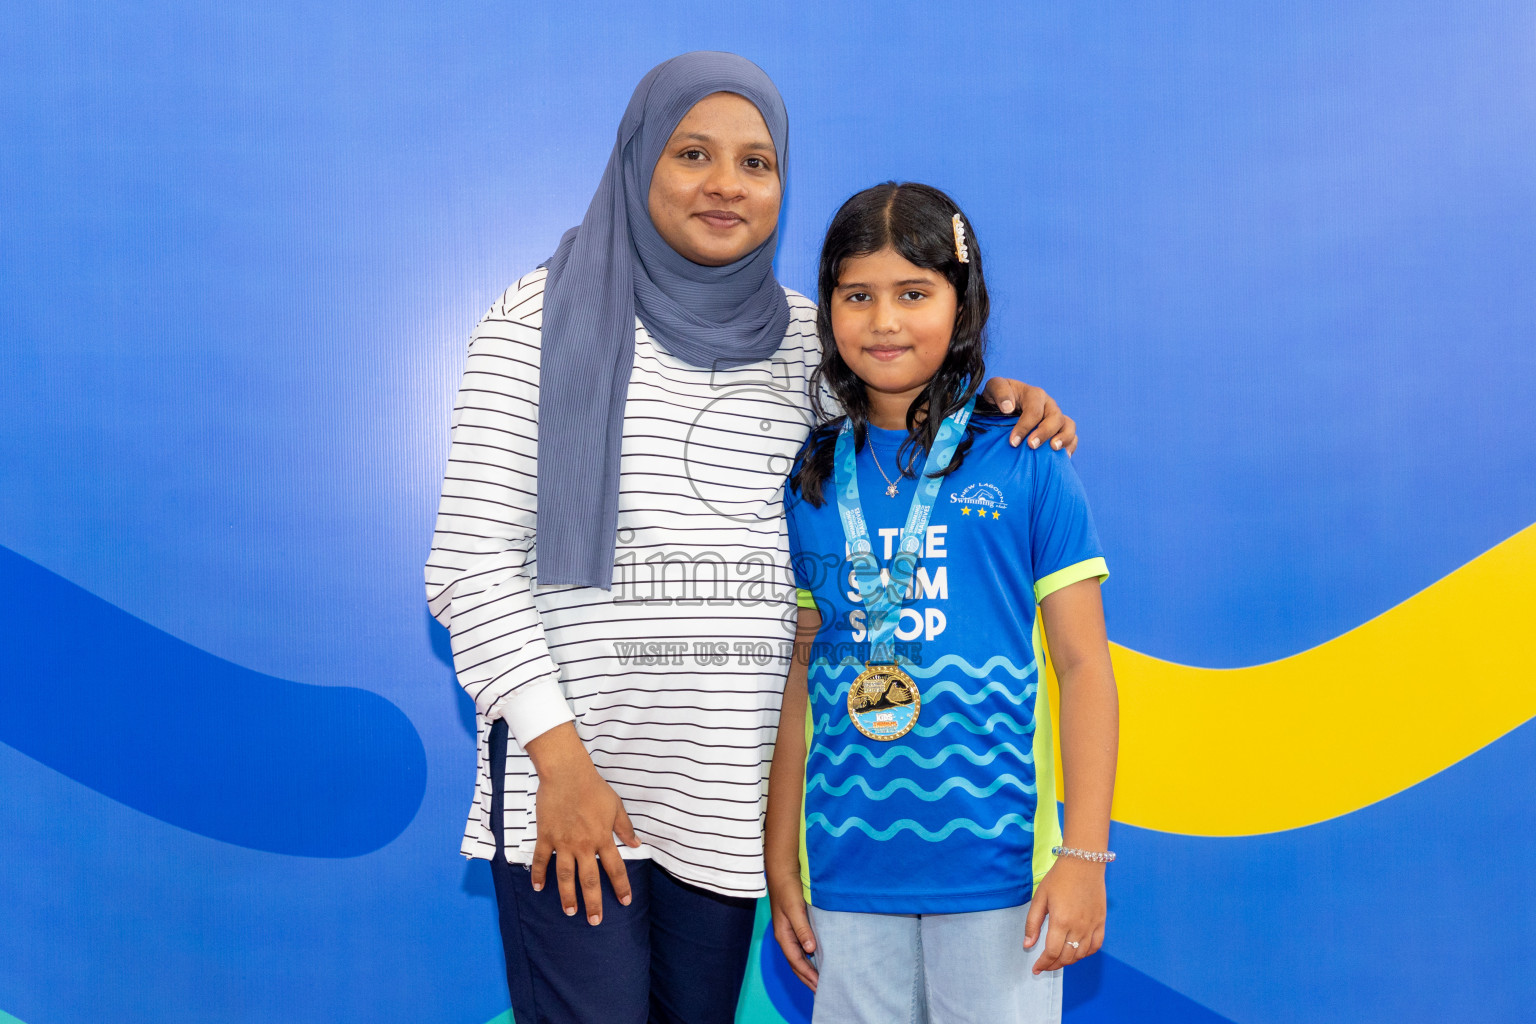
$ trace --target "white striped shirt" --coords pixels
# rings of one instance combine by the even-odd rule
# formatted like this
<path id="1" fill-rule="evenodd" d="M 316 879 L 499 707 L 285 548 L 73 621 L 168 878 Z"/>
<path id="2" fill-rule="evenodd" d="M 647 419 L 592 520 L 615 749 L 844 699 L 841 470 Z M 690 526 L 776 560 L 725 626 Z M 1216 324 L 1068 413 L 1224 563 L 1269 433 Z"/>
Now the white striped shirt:
<path id="1" fill-rule="evenodd" d="M 510 732 L 505 779 L 505 846 L 509 860 L 527 863 L 534 851 L 536 774 L 521 745 L 572 718 L 598 770 L 619 795 L 644 846 L 618 849 L 625 857 L 649 857 L 684 881 L 731 895 L 761 896 L 763 802 L 796 611 L 782 503 L 784 477 L 810 426 L 808 380 L 820 357 L 813 303 L 786 288 L 792 319 L 774 358 L 727 370 L 691 367 L 664 352 L 637 321 L 621 448 L 619 513 L 613 589 L 536 586 L 536 499 L 540 332 L 545 273 L 542 269 L 521 278 L 491 308 L 473 333 L 453 421 L 452 442 L 426 580 L 431 611 L 451 631 L 456 672 L 478 708 L 479 779 L 461 851 L 468 857 L 493 857 L 488 739 L 492 720 L 506 718 Z M 593 395 L 593 431 L 605 400 Z"/>

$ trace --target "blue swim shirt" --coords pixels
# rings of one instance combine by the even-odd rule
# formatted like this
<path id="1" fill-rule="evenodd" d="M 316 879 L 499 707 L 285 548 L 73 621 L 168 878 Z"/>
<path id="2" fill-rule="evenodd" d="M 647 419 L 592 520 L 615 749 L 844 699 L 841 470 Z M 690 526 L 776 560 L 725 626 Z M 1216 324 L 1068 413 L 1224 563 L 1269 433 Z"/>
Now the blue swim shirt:
<path id="1" fill-rule="evenodd" d="M 954 913 L 1026 904 L 1052 861 L 1049 849 L 1060 842 L 1051 718 L 1041 678 L 1042 652 L 1037 603 L 1056 589 L 1108 572 L 1083 489 L 1065 453 L 1009 445 L 1012 418 L 978 416 L 973 420 L 974 442 L 961 468 L 947 477 L 939 491 L 897 634 L 897 659 L 920 688 L 921 711 L 913 730 L 893 741 L 870 740 L 853 726 L 847 707 L 848 688 L 869 655 L 861 600 L 852 582 L 831 479 L 819 509 L 786 487 L 789 541 L 802 603 L 813 601 L 823 616 L 809 668 L 806 781 L 802 811 L 802 868 L 811 904 L 827 910 L 893 913 Z M 887 566 L 910 505 L 915 481 L 906 478 L 892 499 L 874 459 L 893 478 L 903 433 L 872 428 L 857 461 L 861 500 L 875 551 Z"/>

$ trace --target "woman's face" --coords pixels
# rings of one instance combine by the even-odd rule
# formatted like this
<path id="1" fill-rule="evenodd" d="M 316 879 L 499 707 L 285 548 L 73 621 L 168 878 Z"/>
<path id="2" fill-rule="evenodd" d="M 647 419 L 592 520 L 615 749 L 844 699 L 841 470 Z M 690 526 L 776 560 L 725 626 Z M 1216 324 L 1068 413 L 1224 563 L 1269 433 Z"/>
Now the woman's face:
<path id="1" fill-rule="evenodd" d="M 782 193 L 776 153 L 766 123 L 753 103 L 732 93 L 714 93 L 698 102 L 677 125 L 654 169 L 648 197 L 648 212 L 660 236 L 676 251 L 697 265 L 720 266 L 735 262 L 762 244 L 776 228 Z"/>

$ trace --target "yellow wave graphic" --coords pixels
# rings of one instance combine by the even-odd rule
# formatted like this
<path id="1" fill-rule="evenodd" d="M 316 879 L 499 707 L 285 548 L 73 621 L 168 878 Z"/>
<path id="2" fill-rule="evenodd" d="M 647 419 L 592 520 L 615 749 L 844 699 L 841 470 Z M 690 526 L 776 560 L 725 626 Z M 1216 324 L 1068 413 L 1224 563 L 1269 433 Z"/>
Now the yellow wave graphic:
<path id="1" fill-rule="evenodd" d="M 1121 703 L 1121 741 L 1114 820 L 1155 830 L 1207 836 L 1248 835 L 1301 827 L 1351 812 L 1404 790 L 1452 765 L 1536 715 L 1536 530 L 1534 524 L 1380 616 L 1322 645 L 1275 662 L 1238 669 L 1207 669 L 1178 665 L 1111 643 Z"/>

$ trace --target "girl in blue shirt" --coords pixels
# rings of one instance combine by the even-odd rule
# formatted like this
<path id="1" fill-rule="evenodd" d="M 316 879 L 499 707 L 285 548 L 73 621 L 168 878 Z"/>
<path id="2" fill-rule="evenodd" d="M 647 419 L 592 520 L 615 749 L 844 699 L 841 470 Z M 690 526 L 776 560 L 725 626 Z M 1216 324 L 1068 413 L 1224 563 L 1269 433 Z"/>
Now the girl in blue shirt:
<path id="1" fill-rule="evenodd" d="M 776 938 L 797 974 L 816 991 L 816 1022 L 1056 1021 L 1061 1013 L 1061 968 L 1098 950 L 1104 938 L 1107 847 L 1117 741 L 1117 702 L 1098 586 L 1108 573 L 1080 483 L 1063 451 L 1012 447 L 1008 420 L 980 399 L 988 303 L 979 248 L 963 214 L 946 194 L 925 185 L 887 183 L 857 194 L 842 207 L 828 231 L 820 262 L 818 324 L 825 351 L 816 376 L 844 413 L 812 432 L 785 488 L 790 544 L 801 594 L 796 655 L 786 688 L 771 774 L 765 856 Z M 1056 816 L 1056 746 L 1042 673 L 1045 639 L 1060 683 L 1065 830 Z"/>

